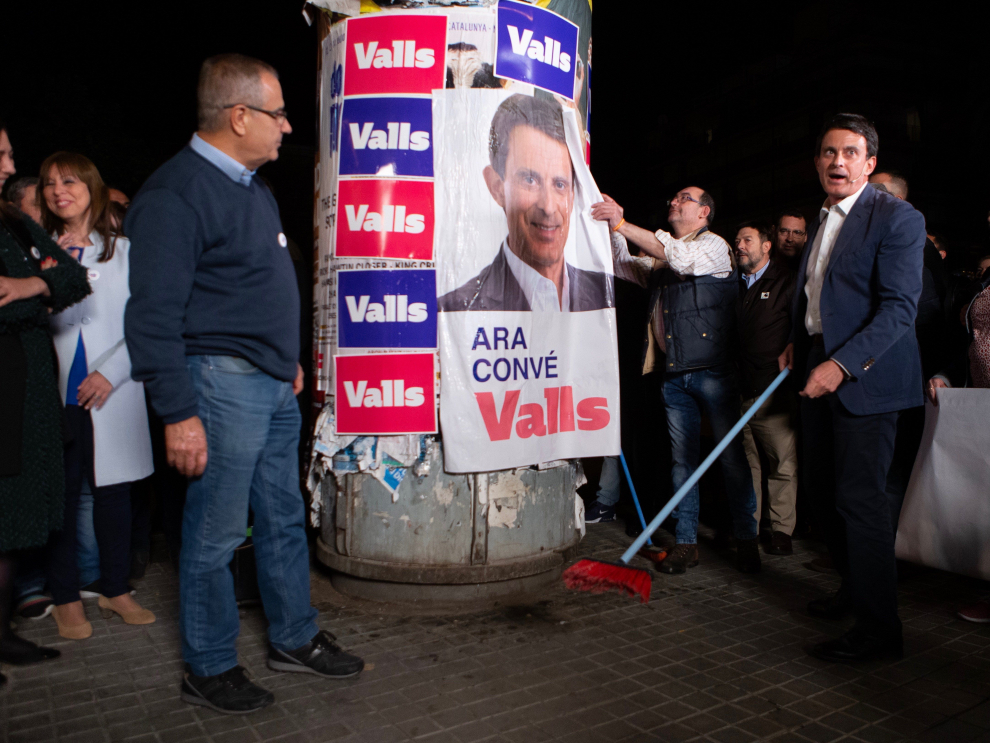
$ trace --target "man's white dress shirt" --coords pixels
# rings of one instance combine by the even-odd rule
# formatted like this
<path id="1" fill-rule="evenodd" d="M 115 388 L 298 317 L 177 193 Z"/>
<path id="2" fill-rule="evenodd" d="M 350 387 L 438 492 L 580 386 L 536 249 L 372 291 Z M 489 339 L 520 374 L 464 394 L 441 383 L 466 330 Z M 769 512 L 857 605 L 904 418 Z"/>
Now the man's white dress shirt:
<path id="1" fill-rule="evenodd" d="M 515 255 L 504 240 L 502 247 L 505 259 L 512 274 L 515 278 L 530 306 L 533 312 L 569 312 L 569 283 L 566 262 L 563 269 L 563 284 L 562 291 L 559 297 L 555 283 L 542 275 Z"/>
<path id="2" fill-rule="evenodd" d="M 827 200 L 821 209 L 819 219 L 820 226 L 817 232 L 806 267 L 806 277 L 805 292 L 808 299 L 808 305 L 805 320 L 806 329 L 810 335 L 823 334 L 820 311 L 820 299 L 824 276 L 834 244 L 850 211 L 867 186 L 868 181 L 855 193 L 829 208 Z"/>

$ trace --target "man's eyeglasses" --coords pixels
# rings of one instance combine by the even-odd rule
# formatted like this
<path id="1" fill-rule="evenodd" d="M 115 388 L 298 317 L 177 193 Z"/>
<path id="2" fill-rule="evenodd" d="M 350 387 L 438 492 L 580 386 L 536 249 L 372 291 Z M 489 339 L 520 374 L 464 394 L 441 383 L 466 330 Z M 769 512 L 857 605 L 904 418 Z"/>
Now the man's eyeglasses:
<path id="1" fill-rule="evenodd" d="M 799 238 L 806 235 L 806 231 L 803 230 L 783 228 L 778 228 L 778 234 L 785 237 L 792 235 Z"/>
<path id="2" fill-rule="evenodd" d="M 243 106 L 248 109 L 266 114 L 271 117 L 280 125 L 287 120 L 287 112 L 285 108 L 280 108 L 273 111 L 241 103 L 236 103 L 234 104 L 229 104 L 222 107 L 224 109 L 233 108 L 237 106 Z"/>
<path id="3" fill-rule="evenodd" d="M 684 203 L 689 201 L 700 204 L 700 201 L 692 197 L 688 194 L 680 194 L 671 199 L 666 202 L 667 206 L 670 206 L 677 203 Z"/>

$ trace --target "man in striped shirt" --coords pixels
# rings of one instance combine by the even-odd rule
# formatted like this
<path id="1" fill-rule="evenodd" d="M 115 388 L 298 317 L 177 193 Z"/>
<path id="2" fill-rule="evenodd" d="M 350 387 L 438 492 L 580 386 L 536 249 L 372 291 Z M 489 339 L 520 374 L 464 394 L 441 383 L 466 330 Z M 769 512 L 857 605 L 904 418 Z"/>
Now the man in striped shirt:
<path id="1" fill-rule="evenodd" d="M 714 198 L 701 188 L 687 187 L 668 202 L 671 232 L 645 230 L 624 220 L 622 207 L 609 197 L 592 207 L 592 216 L 610 224 L 615 275 L 650 289 L 650 319 L 646 333 L 643 372 L 663 371 L 662 388 L 672 448 L 672 479 L 675 490 L 688 480 L 699 464 L 701 411 L 707 412 L 717 441 L 724 437 L 739 418 L 740 399 L 735 361 L 736 315 L 739 280 L 727 242 L 709 230 L 715 207 Z M 754 511 L 756 504 L 750 471 L 741 440 L 737 436 L 720 457 L 737 545 L 737 569 L 751 574 L 761 568 Z M 697 534 L 700 496 L 696 485 L 672 513 L 677 520 L 675 548 L 658 568 L 663 573 L 678 574 L 698 564 Z M 627 239 L 646 253 L 648 258 L 633 258 L 628 251 Z"/>

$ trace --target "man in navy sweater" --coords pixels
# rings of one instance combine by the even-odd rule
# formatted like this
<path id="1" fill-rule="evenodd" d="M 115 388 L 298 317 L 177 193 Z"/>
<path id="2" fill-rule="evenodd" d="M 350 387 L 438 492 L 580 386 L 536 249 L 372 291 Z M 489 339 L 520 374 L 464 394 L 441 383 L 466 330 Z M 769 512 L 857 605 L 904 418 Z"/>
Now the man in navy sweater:
<path id="1" fill-rule="evenodd" d="M 260 165 L 277 158 L 282 136 L 291 132 L 276 71 L 266 63 L 231 53 L 207 59 L 201 70 L 198 89 L 198 131 L 187 146 L 151 176 L 134 199 L 124 225 L 131 240 L 130 297 L 124 320 L 134 379 L 144 382 L 152 404 L 164 422 L 168 463 L 190 479 L 183 520 L 180 566 L 180 626 L 186 670 L 180 698 L 226 713 L 247 713 L 273 703 L 274 695 L 247 680 L 236 654 L 239 620 L 229 564 L 235 549 L 245 540 L 249 507 L 254 515 L 253 536 L 261 594 L 269 625 L 268 667 L 341 679 L 361 672 L 364 661 L 341 650 L 329 633 L 319 630 L 309 591 L 309 561 L 297 460 L 301 420 L 296 396 L 303 388 L 304 375 L 298 362 L 300 298 L 275 199 L 254 173 Z"/>

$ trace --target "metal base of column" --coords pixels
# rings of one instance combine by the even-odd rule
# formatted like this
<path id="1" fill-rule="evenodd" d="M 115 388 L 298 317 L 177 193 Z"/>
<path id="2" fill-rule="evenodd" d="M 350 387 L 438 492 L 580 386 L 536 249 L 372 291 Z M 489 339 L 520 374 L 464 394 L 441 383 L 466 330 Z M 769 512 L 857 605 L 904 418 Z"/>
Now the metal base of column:
<path id="1" fill-rule="evenodd" d="M 391 564 L 343 556 L 328 548 L 322 539 L 317 539 L 317 560 L 331 570 L 330 580 L 334 589 L 345 595 L 370 601 L 451 608 L 461 605 L 476 609 L 504 603 L 506 598 L 523 599 L 539 595 L 559 580 L 565 559 L 561 552 L 551 552 L 529 559 L 489 565 L 465 566 L 420 566 Z"/>

